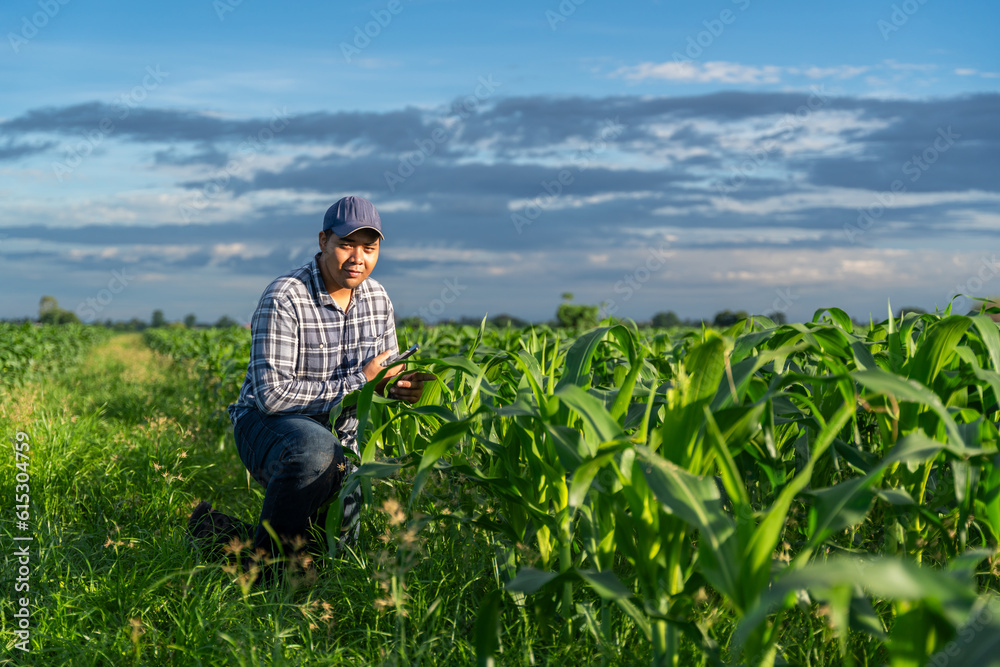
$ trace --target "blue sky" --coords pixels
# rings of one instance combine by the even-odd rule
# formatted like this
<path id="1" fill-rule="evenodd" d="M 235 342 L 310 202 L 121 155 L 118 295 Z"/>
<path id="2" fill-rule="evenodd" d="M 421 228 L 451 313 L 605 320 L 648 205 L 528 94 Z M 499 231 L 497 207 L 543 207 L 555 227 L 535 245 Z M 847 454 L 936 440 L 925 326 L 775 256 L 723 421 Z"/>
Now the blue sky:
<path id="1" fill-rule="evenodd" d="M 666 309 L 694 319 L 728 308 L 807 319 L 816 308 L 836 305 L 858 318 L 883 317 L 888 303 L 934 309 L 959 292 L 975 296 L 1000 295 L 1000 206 L 1000 53 L 995 36 L 1000 10 L 994 3 L 894 2 L 805 3 L 748 1 L 607 3 L 595 0 L 489 3 L 408 0 L 344 3 L 217 0 L 168 4 L 14 0 L 0 8 L 0 214 L 0 317 L 31 316 L 45 293 L 86 320 L 148 318 L 157 307 L 173 320 L 190 313 L 210 322 L 225 314 L 246 322 L 270 279 L 311 259 L 325 208 L 346 193 L 370 197 L 382 212 L 387 238 L 373 276 L 385 284 L 400 316 L 420 315 L 430 320 L 508 313 L 536 321 L 551 318 L 565 290 L 618 316 L 641 320 Z"/>

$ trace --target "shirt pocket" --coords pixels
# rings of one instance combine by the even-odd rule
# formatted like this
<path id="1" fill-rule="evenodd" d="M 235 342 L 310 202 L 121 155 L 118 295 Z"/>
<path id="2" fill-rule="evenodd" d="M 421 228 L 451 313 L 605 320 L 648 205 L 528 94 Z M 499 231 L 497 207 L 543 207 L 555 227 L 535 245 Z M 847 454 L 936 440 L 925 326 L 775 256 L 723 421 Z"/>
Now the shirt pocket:
<path id="1" fill-rule="evenodd" d="M 381 346 L 382 345 L 380 336 L 364 334 L 360 336 L 358 340 L 357 350 L 356 354 L 360 354 L 359 362 L 362 366 L 382 351 Z"/>
<path id="2" fill-rule="evenodd" d="M 328 379 L 332 371 L 334 348 L 324 341 L 310 341 L 301 345 L 301 355 L 303 379 L 320 381 Z"/>

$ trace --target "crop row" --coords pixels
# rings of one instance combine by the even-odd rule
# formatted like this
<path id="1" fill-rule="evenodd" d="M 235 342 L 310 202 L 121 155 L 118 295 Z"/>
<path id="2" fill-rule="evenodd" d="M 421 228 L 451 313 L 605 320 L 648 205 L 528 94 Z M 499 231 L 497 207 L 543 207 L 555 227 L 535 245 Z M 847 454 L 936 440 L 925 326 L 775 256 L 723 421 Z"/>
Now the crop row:
<path id="1" fill-rule="evenodd" d="M 508 553 L 498 561 L 505 587 L 482 602 L 477 641 L 483 660 L 498 647 L 493 620 L 503 604 L 532 608 L 539 623 L 571 640 L 579 631 L 606 637 L 613 614 L 632 623 L 649 639 L 654 665 L 679 664 L 683 644 L 696 645 L 706 660 L 740 659 L 747 664 L 772 665 L 788 646 L 789 620 L 799 607 L 824 613 L 847 664 L 855 658 L 846 640 L 859 633 L 872 639 L 892 665 L 925 664 L 943 651 L 958 664 L 997 643 L 996 620 L 983 632 L 982 610 L 995 603 L 997 547 L 1000 536 L 1000 458 L 997 445 L 1000 386 L 1000 329 L 986 315 L 914 314 L 857 329 L 843 311 L 819 310 L 812 322 L 777 326 L 765 319 L 742 321 L 723 332 L 644 332 L 614 323 L 574 336 L 547 329 L 442 328 L 404 332 L 422 344 L 421 365 L 439 378 L 413 408 L 373 395 L 374 382 L 346 397 L 340 406 L 357 405 L 364 445 L 358 469 L 343 490 L 387 482 L 407 468 L 411 504 L 420 497 L 432 475 L 479 487 L 493 502 L 441 511 L 440 518 L 492 532 Z M 223 341 L 192 333 L 156 332 L 149 340 L 158 349 L 192 359 L 208 379 L 233 398 L 245 371 L 249 337 L 242 331 Z M 702 602 L 706 595 L 730 620 L 720 625 Z"/>
<path id="2" fill-rule="evenodd" d="M 107 331 L 102 328 L 76 324 L 54 325 L 36 325 L 29 323 L 18 325 L 0 322 L 0 383 L 9 386 L 18 384 L 30 378 L 39 377 L 75 362 L 84 351 L 107 336 Z"/>

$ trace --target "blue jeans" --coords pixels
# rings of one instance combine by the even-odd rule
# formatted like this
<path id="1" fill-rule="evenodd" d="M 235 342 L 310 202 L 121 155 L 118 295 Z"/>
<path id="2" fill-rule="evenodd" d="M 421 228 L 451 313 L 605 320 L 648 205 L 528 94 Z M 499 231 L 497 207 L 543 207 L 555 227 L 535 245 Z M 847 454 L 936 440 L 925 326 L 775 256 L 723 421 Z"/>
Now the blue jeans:
<path id="1" fill-rule="evenodd" d="M 310 521 L 316 517 L 318 510 L 339 493 L 342 484 L 354 467 L 344 456 L 342 446 L 327 424 L 303 414 L 268 415 L 257 410 L 249 410 L 238 418 L 234 428 L 234 437 L 241 460 L 255 480 L 265 488 L 264 501 L 254 538 L 254 548 L 278 556 L 278 548 L 262 524 L 267 520 L 282 542 L 290 542 L 298 536 L 305 538 Z M 354 494 L 345 501 L 343 526 L 356 530 L 357 513 L 360 508 L 360 494 Z"/>

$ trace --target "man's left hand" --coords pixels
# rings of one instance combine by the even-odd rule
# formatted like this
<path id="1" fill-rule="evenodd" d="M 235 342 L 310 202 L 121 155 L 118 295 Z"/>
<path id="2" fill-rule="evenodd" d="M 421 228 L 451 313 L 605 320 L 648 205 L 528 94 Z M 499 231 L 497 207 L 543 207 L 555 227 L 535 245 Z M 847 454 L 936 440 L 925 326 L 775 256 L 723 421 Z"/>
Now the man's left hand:
<path id="1" fill-rule="evenodd" d="M 411 404 L 415 404 L 421 397 L 424 387 L 424 383 L 436 380 L 436 378 L 433 374 L 417 372 L 403 374 L 388 390 L 388 397 L 393 399 L 402 400 Z"/>

